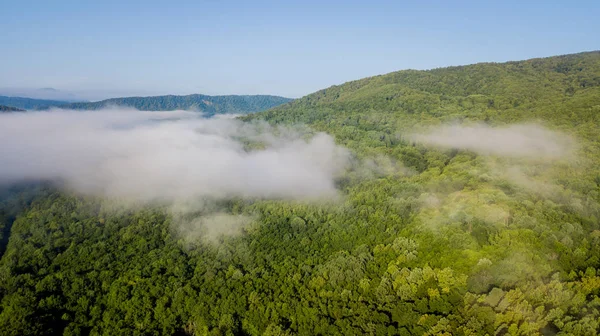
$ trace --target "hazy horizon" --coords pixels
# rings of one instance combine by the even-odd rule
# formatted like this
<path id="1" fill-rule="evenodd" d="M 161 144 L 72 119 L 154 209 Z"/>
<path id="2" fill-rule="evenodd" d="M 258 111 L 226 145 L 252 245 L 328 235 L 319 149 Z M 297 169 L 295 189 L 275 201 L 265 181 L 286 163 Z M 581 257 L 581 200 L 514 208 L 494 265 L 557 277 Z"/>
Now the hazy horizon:
<path id="1" fill-rule="evenodd" d="M 0 96 L 22 97 L 34 99 L 55 100 L 73 102 L 87 101 L 92 102 L 100 101 L 115 98 L 140 97 L 165 96 L 171 95 L 180 96 L 199 94 L 211 96 L 250 95 L 265 95 L 278 96 L 286 98 L 297 99 L 315 92 L 319 90 L 312 91 L 302 95 L 293 97 L 289 96 L 285 96 L 269 93 L 219 93 L 209 94 L 202 92 L 181 92 L 177 93 L 158 91 L 124 90 L 120 91 L 102 90 L 62 90 L 51 87 L 39 88 L 24 88 L 0 87 Z M 466 64 L 453 64 L 435 68 L 417 69 L 410 68 L 400 69 L 385 73 L 369 75 L 361 78 L 367 78 L 404 70 L 423 70 L 425 71 L 440 68 L 456 66 L 462 66 L 483 63 L 502 63 L 514 61 L 521 61 L 526 59 L 516 59 L 499 62 L 484 61 Z M 559 54 L 555 55 L 551 55 L 528 58 L 528 59 L 545 58 L 556 56 L 568 55 L 570 54 Z M 600 49 L 596 50 L 584 50 L 572 54 L 600 51 Z M 343 84 L 354 80 L 349 80 L 342 83 L 334 83 L 326 87 Z"/>
<path id="2" fill-rule="evenodd" d="M 70 91 L 53 88 L 0 88 L 0 96 L 17 97 L 46 100 L 53 100 L 71 102 L 79 102 L 86 101 L 93 102 L 116 98 L 166 96 L 170 95 L 182 96 L 198 94 L 209 95 L 202 92 L 178 93 L 143 91 L 135 91 L 137 90 L 128 91 Z M 208 96 L 249 95 L 254 94 L 236 93 L 232 94 L 212 94 Z M 286 98 L 300 98 L 298 97 L 283 97 Z"/>
<path id="3" fill-rule="evenodd" d="M 266 94 L 297 98 L 326 87 L 365 77 L 406 69 L 426 69 L 483 62 L 502 62 L 596 50 L 600 44 L 598 15 L 600 6 L 597 2 L 530 4 L 512 1 L 493 4 L 468 1 L 459 3 L 405 4 L 383 1 L 365 3 L 327 2 L 280 3 L 270 1 L 226 3 L 185 2 L 172 6 L 157 4 L 141 7 L 135 4 L 114 2 L 84 3 L 34 1 L 25 3 L 7 2 L 0 5 L 0 11 L 20 15 L 7 15 L 0 23 L 0 41 L 6 50 L 0 70 L 0 88 L 39 94 L 39 88 L 54 88 L 75 100 L 99 100 L 112 97 L 200 93 L 209 95 Z M 564 12 L 576 20 L 565 20 Z"/>

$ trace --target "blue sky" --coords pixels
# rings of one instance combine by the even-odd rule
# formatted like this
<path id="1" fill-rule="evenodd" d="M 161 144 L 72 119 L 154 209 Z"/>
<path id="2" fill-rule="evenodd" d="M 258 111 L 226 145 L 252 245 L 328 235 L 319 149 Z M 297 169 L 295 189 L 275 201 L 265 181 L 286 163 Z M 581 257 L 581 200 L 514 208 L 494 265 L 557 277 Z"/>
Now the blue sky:
<path id="1" fill-rule="evenodd" d="M 0 0 L 0 88 L 37 88 L 50 87 L 82 94 L 91 99 L 138 94 L 270 94 L 299 97 L 325 87 L 355 79 L 409 68 L 422 69 L 479 62 L 516 60 L 600 49 L 600 1 L 314 1 L 310 0 L 298 1 L 59 1 Z"/>

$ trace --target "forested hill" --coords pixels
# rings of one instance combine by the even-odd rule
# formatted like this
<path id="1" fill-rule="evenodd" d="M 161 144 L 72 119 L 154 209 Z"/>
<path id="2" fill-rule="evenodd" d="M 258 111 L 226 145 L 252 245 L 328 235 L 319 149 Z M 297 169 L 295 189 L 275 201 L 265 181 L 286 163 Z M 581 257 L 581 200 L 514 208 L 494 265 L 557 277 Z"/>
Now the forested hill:
<path id="1" fill-rule="evenodd" d="M 480 120 L 498 123 L 524 119 L 541 118 L 548 121 L 582 123 L 589 120 L 596 120 L 600 83 L 600 51 L 503 63 L 488 63 L 442 68 L 424 71 L 407 70 L 366 78 L 327 88 L 261 114 L 248 117 L 307 122 L 319 125 L 333 117 L 332 123 L 339 122 L 349 127 L 360 127 L 367 122 L 371 128 L 396 130 L 400 128 L 409 129 L 413 123 L 428 123 L 451 120 Z M 346 116 L 356 115 L 359 123 L 341 117 L 340 113 Z M 382 122 L 379 126 L 376 119 Z"/>
<path id="2" fill-rule="evenodd" d="M 132 107 L 139 110 L 150 111 L 189 110 L 196 110 L 210 114 L 233 113 L 243 114 L 266 110 L 291 101 L 291 99 L 282 97 L 266 95 L 240 95 L 212 96 L 197 94 L 182 96 L 170 95 L 162 96 L 140 97 L 113 98 L 96 102 L 82 103 L 74 103 L 62 105 L 61 108 L 76 109 L 94 110 L 112 106 Z"/>
<path id="3" fill-rule="evenodd" d="M 0 262 L 0 335 L 551 335 L 600 335 L 600 52 L 586 53 L 498 64 L 488 63 L 421 71 L 401 71 L 334 86 L 270 110 L 245 116 L 244 120 L 263 120 L 275 124 L 308 124 L 313 130 L 326 132 L 358 158 L 336 182 L 341 198 L 331 203 L 235 198 L 221 202 L 218 214 L 251 217 L 252 223 L 236 235 L 222 235 L 214 242 L 178 234 L 178 219 L 164 209 L 150 206 L 124 210 L 110 202 L 50 188 L 18 193 L 11 190 L 0 203 L 2 255 Z M 488 139 L 487 134 L 517 123 L 517 135 L 535 140 L 541 133 L 550 144 L 559 134 L 573 137 L 573 152 L 548 159 L 530 152 L 532 157 L 505 155 L 515 145 L 510 136 Z M 487 133 L 470 139 L 469 147 L 444 148 L 423 144 L 410 135 L 430 125 L 480 125 Z M 490 146 L 504 147 L 504 151 L 489 151 Z M 541 132 L 531 124 L 543 125 L 547 131 Z"/>
<path id="4" fill-rule="evenodd" d="M 25 110 L 13 107 L 8 106 L 0 105 L 0 112 L 21 112 L 25 111 Z"/>
<path id="5" fill-rule="evenodd" d="M 30 110 L 44 108 L 55 107 L 66 104 L 68 102 L 64 101 L 38 99 L 19 97 L 0 96 L 0 105 L 4 105 L 7 106 L 26 110 Z"/>

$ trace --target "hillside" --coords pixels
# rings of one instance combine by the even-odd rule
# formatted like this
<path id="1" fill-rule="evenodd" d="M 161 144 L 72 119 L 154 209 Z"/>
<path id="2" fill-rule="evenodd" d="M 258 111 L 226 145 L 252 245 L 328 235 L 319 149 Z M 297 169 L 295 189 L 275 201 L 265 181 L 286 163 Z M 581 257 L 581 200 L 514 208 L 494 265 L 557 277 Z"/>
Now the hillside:
<path id="1" fill-rule="evenodd" d="M 277 122 L 307 122 L 321 129 L 340 133 L 344 129 L 385 133 L 410 129 L 415 125 L 461 120 L 468 121 L 484 121 L 495 124 L 538 119 L 560 126 L 581 128 L 587 123 L 597 123 L 598 91 L 600 87 L 600 51 L 507 63 L 487 63 L 422 71 L 408 70 L 363 79 L 328 88 L 258 115 L 246 117 L 248 119 L 263 118 Z"/>
<path id="2" fill-rule="evenodd" d="M 68 102 L 62 101 L 50 100 L 19 97 L 0 96 L 0 105 L 3 105 L 16 108 L 27 110 L 42 109 L 44 108 L 55 107 L 66 104 Z"/>
<path id="3" fill-rule="evenodd" d="M 273 125 L 309 125 L 311 132 L 326 132 L 352 153 L 352 163 L 335 182 L 341 196 L 326 203 L 235 197 L 217 201 L 218 218 L 245 216 L 253 221 L 241 231 L 210 241 L 190 238 L 174 229 L 182 219 L 160 207 L 125 209 L 106 200 L 84 197 L 49 187 L 32 194 L 30 185 L 5 197 L 0 213 L 6 245 L 0 264 L 0 333 L 8 335 L 42 334 L 291 335 L 597 335 L 600 329 L 600 51 L 514 62 L 478 64 L 421 71 L 405 70 L 333 86 L 275 108 L 240 118 L 246 121 L 264 120 Z M 197 212 L 204 217 L 208 211 L 205 203 Z M 258 150 L 269 146 L 268 141 L 255 145 Z"/>
<path id="4" fill-rule="evenodd" d="M 62 105 L 62 108 L 86 110 L 95 110 L 112 106 L 131 107 L 139 110 L 150 111 L 185 110 L 195 110 L 204 112 L 208 114 L 234 113 L 245 114 L 265 110 L 289 102 L 291 99 L 281 97 L 264 95 L 253 95 L 239 96 L 235 95 L 223 96 L 211 96 L 196 94 L 183 96 L 168 95 L 164 96 L 140 97 L 114 98 L 96 102 L 84 103 L 74 103 Z"/>
<path id="5" fill-rule="evenodd" d="M 13 107 L 6 106 L 2 105 L 0 105 L 0 112 L 21 112 L 25 111 L 25 110 Z"/>

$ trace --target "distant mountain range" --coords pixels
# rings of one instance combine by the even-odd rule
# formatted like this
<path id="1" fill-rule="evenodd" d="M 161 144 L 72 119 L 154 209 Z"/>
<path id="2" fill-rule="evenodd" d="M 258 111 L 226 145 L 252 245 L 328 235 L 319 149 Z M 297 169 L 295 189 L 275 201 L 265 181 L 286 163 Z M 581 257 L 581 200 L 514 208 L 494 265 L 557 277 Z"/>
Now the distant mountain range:
<path id="1" fill-rule="evenodd" d="M 25 110 L 13 107 L 2 105 L 0 105 L 0 112 L 24 112 Z"/>
<path id="2" fill-rule="evenodd" d="M 0 105 L 4 105 L 4 106 L 27 110 L 43 109 L 44 108 L 55 107 L 67 104 L 69 103 L 65 101 L 52 100 L 38 99 L 19 97 L 0 96 Z"/>
<path id="3" fill-rule="evenodd" d="M 57 101 L 72 102 L 88 101 L 90 100 L 78 94 L 72 92 L 55 89 L 50 87 L 33 89 L 31 88 L 11 88 L 4 87 L 0 89 L 0 96 L 18 97 L 22 97 L 36 99 Z"/>
<path id="4" fill-rule="evenodd" d="M 95 110 L 113 106 L 128 107 L 148 111 L 187 110 L 193 110 L 210 114 L 235 113 L 244 114 L 262 111 L 284 104 L 292 100 L 292 99 L 277 96 L 263 95 L 238 95 L 212 96 L 197 94 L 182 96 L 171 95 L 163 96 L 139 97 L 115 98 L 95 102 L 86 102 L 65 104 L 60 106 L 62 108 L 84 110 Z"/>
<path id="5" fill-rule="evenodd" d="M 115 98 L 94 102 L 83 102 L 71 103 L 64 101 L 45 100 L 17 97 L 0 96 L 0 104 L 12 107 L 29 110 L 43 110 L 55 107 L 67 109 L 88 110 L 96 110 L 114 106 L 135 108 L 139 110 L 152 111 L 185 110 L 191 110 L 205 113 L 210 115 L 228 113 L 246 114 L 266 110 L 287 103 L 293 99 L 276 96 L 264 95 L 240 95 L 212 96 L 197 94 L 182 96 L 171 95 L 161 96 Z"/>

